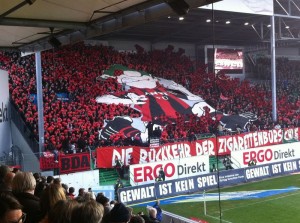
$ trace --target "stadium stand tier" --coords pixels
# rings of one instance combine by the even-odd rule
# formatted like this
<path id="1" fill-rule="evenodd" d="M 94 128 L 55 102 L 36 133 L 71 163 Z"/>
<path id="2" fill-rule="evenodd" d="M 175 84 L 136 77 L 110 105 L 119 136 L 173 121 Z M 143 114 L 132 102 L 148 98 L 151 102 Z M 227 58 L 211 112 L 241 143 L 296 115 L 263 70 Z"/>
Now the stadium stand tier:
<path id="1" fill-rule="evenodd" d="M 82 43 L 63 47 L 54 51 L 42 52 L 44 114 L 45 130 L 45 147 L 51 145 L 60 150 L 66 145 L 76 144 L 77 148 L 82 145 L 88 145 L 94 148 L 99 146 L 112 145 L 122 145 L 126 143 L 134 143 L 121 134 L 115 134 L 107 141 L 100 141 L 98 135 L 106 120 L 111 120 L 116 116 L 140 117 L 140 112 L 122 104 L 96 104 L 95 97 L 111 93 L 122 94 L 122 86 L 112 78 L 102 82 L 100 77 L 112 64 L 121 64 L 131 69 L 149 72 L 155 76 L 173 80 L 177 83 L 181 84 L 195 94 L 200 96 L 209 104 L 220 112 L 231 115 L 251 112 L 257 116 L 257 121 L 251 123 L 241 131 L 251 131 L 267 129 L 272 129 L 277 123 L 283 128 L 298 125 L 298 107 L 300 103 L 297 85 L 299 79 L 293 71 L 297 70 L 297 64 L 286 59 L 278 59 L 278 63 L 284 65 L 279 70 L 279 78 L 283 80 L 278 85 L 278 123 L 272 122 L 271 113 L 271 99 L 270 84 L 266 81 L 254 84 L 247 80 L 241 82 L 239 79 L 229 79 L 222 72 L 215 76 L 213 73 L 207 73 L 204 66 L 195 65 L 188 57 L 184 56 L 182 48 L 175 53 L 174 47 L 170 46 L 164 50 L 156 50 L 152 52 L 146 52 L 137 45 L 137 53 L 119 53 L 111 47 L 101 46 L 87 46 Z M 34 56 L 20 57 L 15 53 L 1 53 L 1 67 L 9 71 L 10 78 L 9 83 L 12 103 L 16 106 L 35 138 L 38 138 L 37 121 L 36 87 L 34 61 Z M 195 134 L 217 133 L 218 119 L 214 119 L 208 114 L 201 116 L 179 114 L 175 121 L 166 116 L 156 117 L 166 124 L 163 129 L 160 137 L 163 142 L 188 138 L 192 139 Z M 263 67 L 269 60 L 260 58 L 257 67 Z M 118 69 L 114 75 L 119 75 L 123 71 Z M 66 95 L 64 99 L 60 94 Z"/>

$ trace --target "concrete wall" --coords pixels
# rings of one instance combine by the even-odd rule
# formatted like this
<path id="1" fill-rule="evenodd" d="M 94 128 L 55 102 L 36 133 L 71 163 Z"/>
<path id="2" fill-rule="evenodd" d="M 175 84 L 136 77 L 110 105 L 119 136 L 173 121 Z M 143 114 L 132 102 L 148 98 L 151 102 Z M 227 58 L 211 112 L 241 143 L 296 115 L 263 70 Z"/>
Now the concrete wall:
<path id="1" fill-rule="evenodd" d="M 10 112 L 9 105 L 10 107 L 9 98 L 9 93 L 8 76 L 8 72 L 3 70 L 0 70 L 0 156 L 1 158 L 4 154 L 5 153 L 3 152 L 8 153 L 12 144 L 11 143 L 11 139 L 10 120 Z"/>
<path id="2" fill-rule="evenodd" d="M 39 163 L 38 159 L 37 158 L 34 154 L 19 130 L 12 121 L 11 125 L 12 135 L 13 140 L 13 144 L 19 147 L 21 150 L 23 154 L 23 158 L 22 169 L 23 171 L 40 172 Z"/>

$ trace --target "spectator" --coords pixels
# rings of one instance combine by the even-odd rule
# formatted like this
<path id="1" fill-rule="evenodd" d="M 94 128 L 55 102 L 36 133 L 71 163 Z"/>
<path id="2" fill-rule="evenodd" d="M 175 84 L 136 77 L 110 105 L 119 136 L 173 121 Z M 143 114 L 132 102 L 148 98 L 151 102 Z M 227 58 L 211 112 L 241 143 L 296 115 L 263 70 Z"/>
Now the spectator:
<path id="1" fill-rule="evenodd" d="M 0 188 L 0 193 L 10 193 L 11 195 L 12 191 L 12 182 L 15 175 L 16 174 L 12 172 L 8 172 L 4 178 L 2 184 Z"/>
<path id="2" fill-rule="evenodd" d="M 153 208 L 155 208 L 157 212 L 156 213 L 156 218 L 160 223 L 162 220 L 162 209 L 160 207 L 160 202 L 158 199 L 153 206 Z"/>
<path id="3" fill-rule="evenodd" d="M 229 157 L 230 156 L 226 156 L 223 160 L 223 165 L 225 166 L 226 170 L 233 169 L 232 164 L 233 163 Z"/>
<path id="4" fill-rule="evenodd" d="M 157 211 L 155 208 L 149 206 L 147 207 L 149 218 L 149 222 L 146 221 L 146 223 L 159 223 L 159 221 L 160 220 L 156 219 Z"/>
<path id="5" fill-rule="evenodd" d="M 49 142 L 49 144 L 47 146 L 48 152 L 49 150 L 52 154 L 53 152 L 54 158 L 54 162 L 58 163 L 58 161 L 59 153 L 57 149 L 52 143 L 53 142 Z"/>
<path id="6" fill-rule="evenodd" d="M 102 194 L 99 193 L 96 198 L 96 201 L 101 204 L 104 208 L 104 212 L 103 216 L 105 216 L 110 212 L 112 208 L 109 202 L 109 198 L 108 198 Z"/>
<path id="7" fill-rule="evenodd" d="M 27 172 L 18 172 L 13 179 L 12 186 L 12 190 L 14 195 L 21 204 L 23 206 L 23 210 L 27 215 L 27 221 L 31 223 L 38 223 L 42 218 L 40 206 L 39 204 L 40 200 L 37 196 L 34 195 L 34 193 L 36 185 L 36 181 L 32 174 L 33 173 Z"/>
<path id="8" fill-rule="evenodd" d="M 61 178 L 54 178 L 53 183 L 54 184 L 62 185 L 61 184 Z"/>
<path id="9" fill-rule="evenodd" d="M 242 130 L 242 127 L 238 124 L 235 125 L 235 130 L 237 134 L 241 134 Z"/>
<path id="10" fill-rule="evenodd" d="M 154 131 L 153 132 L 153 137 L 160 138 L 162 133 L 161 129 L 159 127 L 155 127 Z"/>
<path id="11" fill-rule="evenodd" d="M 159 171 L 159 177 L 163 180 L 161 181 L 165 181 L 165 173 L 163 169 L 163 167 L 161 167 Z"/>
<path id="12" fill-rule="evenodd" d="M 129 222 L 131 215 L 130 217 L 130 213 L 126 206 L 122 203 L 117 203 L 111 210 L 107 217 L 104 221 L 106 223 L 113 223 L 117 222 L 121 223 L 125 223 Z"/>
<path id="13" fill-rule="evenodd" d="M 220 136 L 224 135 L 224 128 L 222 124 L 220 122 L 217 127 L 217 129 L 218 133 L 216 133 Z"/>
<path id="14" fill-rule="evenodd" d="M 91 195 L 92 199 L 96 200 L 96 196 L 94 192 L 93 192 L 91 188 L 88 188 L 88 193 Z"/>
<path id="15" fill-rule="evenodd" d="M 158 175 L 155 179 L 156 182 L 160 182 L 163 181 L 163 177 L 162 179 L 161 175 Z"/>
<path id="16" fill-rule="evenodd" d="M 86 193 L 84 188 L 80 188 L 78 191 L 78 196 L 76 197 L 84 197 L 85 193 Z"/>
<path id="17" fill-rule="evenodd" d="M 82 197 L 78 197 L 77 201 L 81 202 L 80 201 L 81 199 L 83 203 L 84 202 L 91 200 L 95 200 L 95 198 L 93 194 L 94 193 L 87 192 L 86 191 Z"/>
<path id="18" fill-rule="evenodd" d="M 133 208 L 131 207 L 127 207 L 129 206 L 126 207 L 129 213 L 129 217 L 130 215 L 129 219 L 132 219 L 130 218 L 134 215 L 133 212 Z"/>
<path id="19" fill-rule="evenodd" d="M 4 183 L 4 179 L 7 174 L 8 173 L 10 172 L 10 168 L 9 167 L 5 165 L 1 165 L 0 168 L 0 188 L 3 187 L 5 188 L 7 186 L 3 185 Z"/>
<path id="20" fill-rule="evenodd" d="M 61 185 L 64 189 L 67 196 L 68 190 L 69 188 L 67 184 L 63 183 L 61 183 Z"/>
<path id="21" fill-rule="evenodd" d="M 35 173 L 33 173 L 33 175 L 37 183 L 39 183 L 41 180 L 41 174 L 37 172 Z"/>
<path id="22" fill-rule="evenodd" d="M 122 161 L 116 157 L 115 160 L 115 167 L 118 173 L 120 178 L 123 179 L 124 177 L 124 165 Z"/>
<path id="23" fill-rule="evenodd" d="M 130 223 L 145 223 L 145 220 L 143 219 L 144 218 L 139 215 L 133 215 L 130 220 Z"/>
<path id="24" fill-rule="evenodd" d="M 67 194 L 67 197 L 72 200 L 75 199 L 75 193 L 74 195 L 75 189 L 74 187 L 70 187 Z"/>
<path id="25" fill-rule="evenodd" d="M 45 218 L 39 223 L 72 223 L 71 218 L 73 210 L 77 208 L 79 205 L 79 203 L 75 200 L 60 200 L 56 202 L 56 203 L 53 207 L 49 212 L 46 218 Z"/>
<path id="26" fill-rule="evenodd" d="M 8 194 L 0 194 L 0 222 L 5 223 L 15 222 L 22 223 L 24 222 L 26 218 L 26 214 L 22 212 L 22 205 L 12 196 Z"/>
<path id="27" fill-rule="evenodd" d="M 150 140 L 153 136 L 153 123 L 150 121 L 149 121 L 146 127 L 148 131 L 148 142 L 150 142 Z"/>
<path id="28" fill-rule="evenodd" d="M 83 203 L 78 206 L 73 210 L 71 219 L 72 219 L 71 223 L 84 223 L 82 222 L 91 223 L 100 223 L 103 217 L 104 209 L 102 205 L 98 203 L 94 200 L 90 200 L 88 201 Z"/>
<path id="29" fill-rule="evenodd" d="M 144 212 L 140 211 L 142 212 L 138 212 L 138 216 L 142 217 L 143 218 L 145 223 L 150 223 L 151 221 L 149 215 L 145 215 Z"/>
<path id="30" fill-rule="evenodd" d="M 46 180 L 46 182 L 48 185 L 52 183 L 53 183 L 54 179 L 54 177 L 52 176 L 48 176 Z"/>
<path id="31" fill-rule="evenodd" d="M 40 179 L 39 183 L 38 181 L 35 189 L 34 195 L 40 198 L 42 193 L 47 186 L 46 179 L 46 177 L 42 176 L 41 175 Z"/>
<path id="32" fill-rule="evenodd" d="M 248 166 L 256 166 L 257 161 L 255 160 L 257 159 L 252 159 L 248 162 Z"/>
<path id="33" fill-rule="evenodd" d="M 116 201 L 118 201 L 118 193 L 119 189 L 123 188 L 124 187 L 123 183 L 120 178 L 118 178 L 116 183 L 115 184 L 114 188 L 115 192 Z"/>
<path id="34" fill-rule="evenodd" d="M 44 191 L 42 194 L 40 201 L 40 205 L 43 217 L 46 218 L 49 212 L 59 200 L 67 200 L 64 188 L 59 184 L 50 184 Z"/>
<path id="35" fill-rule="evenodd" d="M 217 172 L 217 169 L 215 163 L 212 164 L 211 172 Z"/>
<path id="36" fill-rule="evenodd" d="M 116 200 L 111 200 L 110 203 L 111 208 L 115 207 L 113 206 L 118 202 Z"/>
<path id="37" fill-rule="evenodd" d="M 71 150 L 71 146 L 68 139 L 64 139 L 63 141 L 62 139 L 62 150 L 65 154 L 69 154 L 72 153 Z"/>

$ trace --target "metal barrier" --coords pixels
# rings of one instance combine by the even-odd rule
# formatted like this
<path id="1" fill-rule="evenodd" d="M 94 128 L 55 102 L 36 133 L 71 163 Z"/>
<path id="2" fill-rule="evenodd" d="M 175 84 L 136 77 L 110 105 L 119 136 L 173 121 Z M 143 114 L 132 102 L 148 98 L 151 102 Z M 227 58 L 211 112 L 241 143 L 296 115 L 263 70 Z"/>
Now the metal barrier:
<path id="1" fill-rule="evenodd" d="M 178 215 L 165 211 L 163 211 L 163 214 L 162 223 L 171 223 L 169 222 L 174 223 L 195 223 L 195 221 Z"/>
<path id="2" fill-rule="evenodd" d="M 0 165 L 14 166 L 13 165 L 12 160 L 11 156 L 12 158 L 11 152 L 3 152 L 3 155 L 0 156 Z"/>
<path id="3" fill-rule="evenodd" d="M 23 162 L 23 155 L 21 149 L 17 146 L 12 146 L 9 152 L 3 152 L 3 154 L 4 155 L 0 156 L 0 165 L 15 166 L 22 166 Z"/>

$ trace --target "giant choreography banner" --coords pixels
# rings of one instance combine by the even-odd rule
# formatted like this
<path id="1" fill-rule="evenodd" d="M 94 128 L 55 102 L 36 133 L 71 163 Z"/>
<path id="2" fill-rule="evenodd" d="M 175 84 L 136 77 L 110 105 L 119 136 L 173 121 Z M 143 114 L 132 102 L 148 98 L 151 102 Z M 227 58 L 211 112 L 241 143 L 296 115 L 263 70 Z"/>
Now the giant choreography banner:
<path id="1" fill-rule="evenodd" d="M 211 106 L 200 96 L 194 94 L 182 85 L 170 80 L 156 77 L 153 75 L 144 71 L 137 71 L 121 65 L 113 65 L 100 76 L 96 79 L 106 82 L 115 81 L 119 90 L 110 92 L 109 94 L 101 95 L 95 98 L 97 103 L 112 105 L 110 104 L 120 105 L 134 109 L 140 114 L 139 117 L 123 116 L 116 116 L 111 119 L 105 120 L 103 128 L 100 130 L 99 137 L 102 140 L 107 140 L 115 134 L 121 133 L 128 138 L 134 138 L 137 134 L 143 143 L 148 141 L 148 131 L 147 127 L 150 122 L 157 126 L 164 126 L 169 122 L 175 122 L 179 115 L 183 117 L 196 116 L 207 116 L 211 117 L 215 115 L 215 109 Z M 230 130 L 234 129 L 236 124 L 244 128 L 249 122 L 257 119 L 256 115 L 251 113 L 246 113 L 235 115 L 220 114 L 219 118 L 226 129 Z M 163 117 L 167 119 L 165 121 Z"/>

